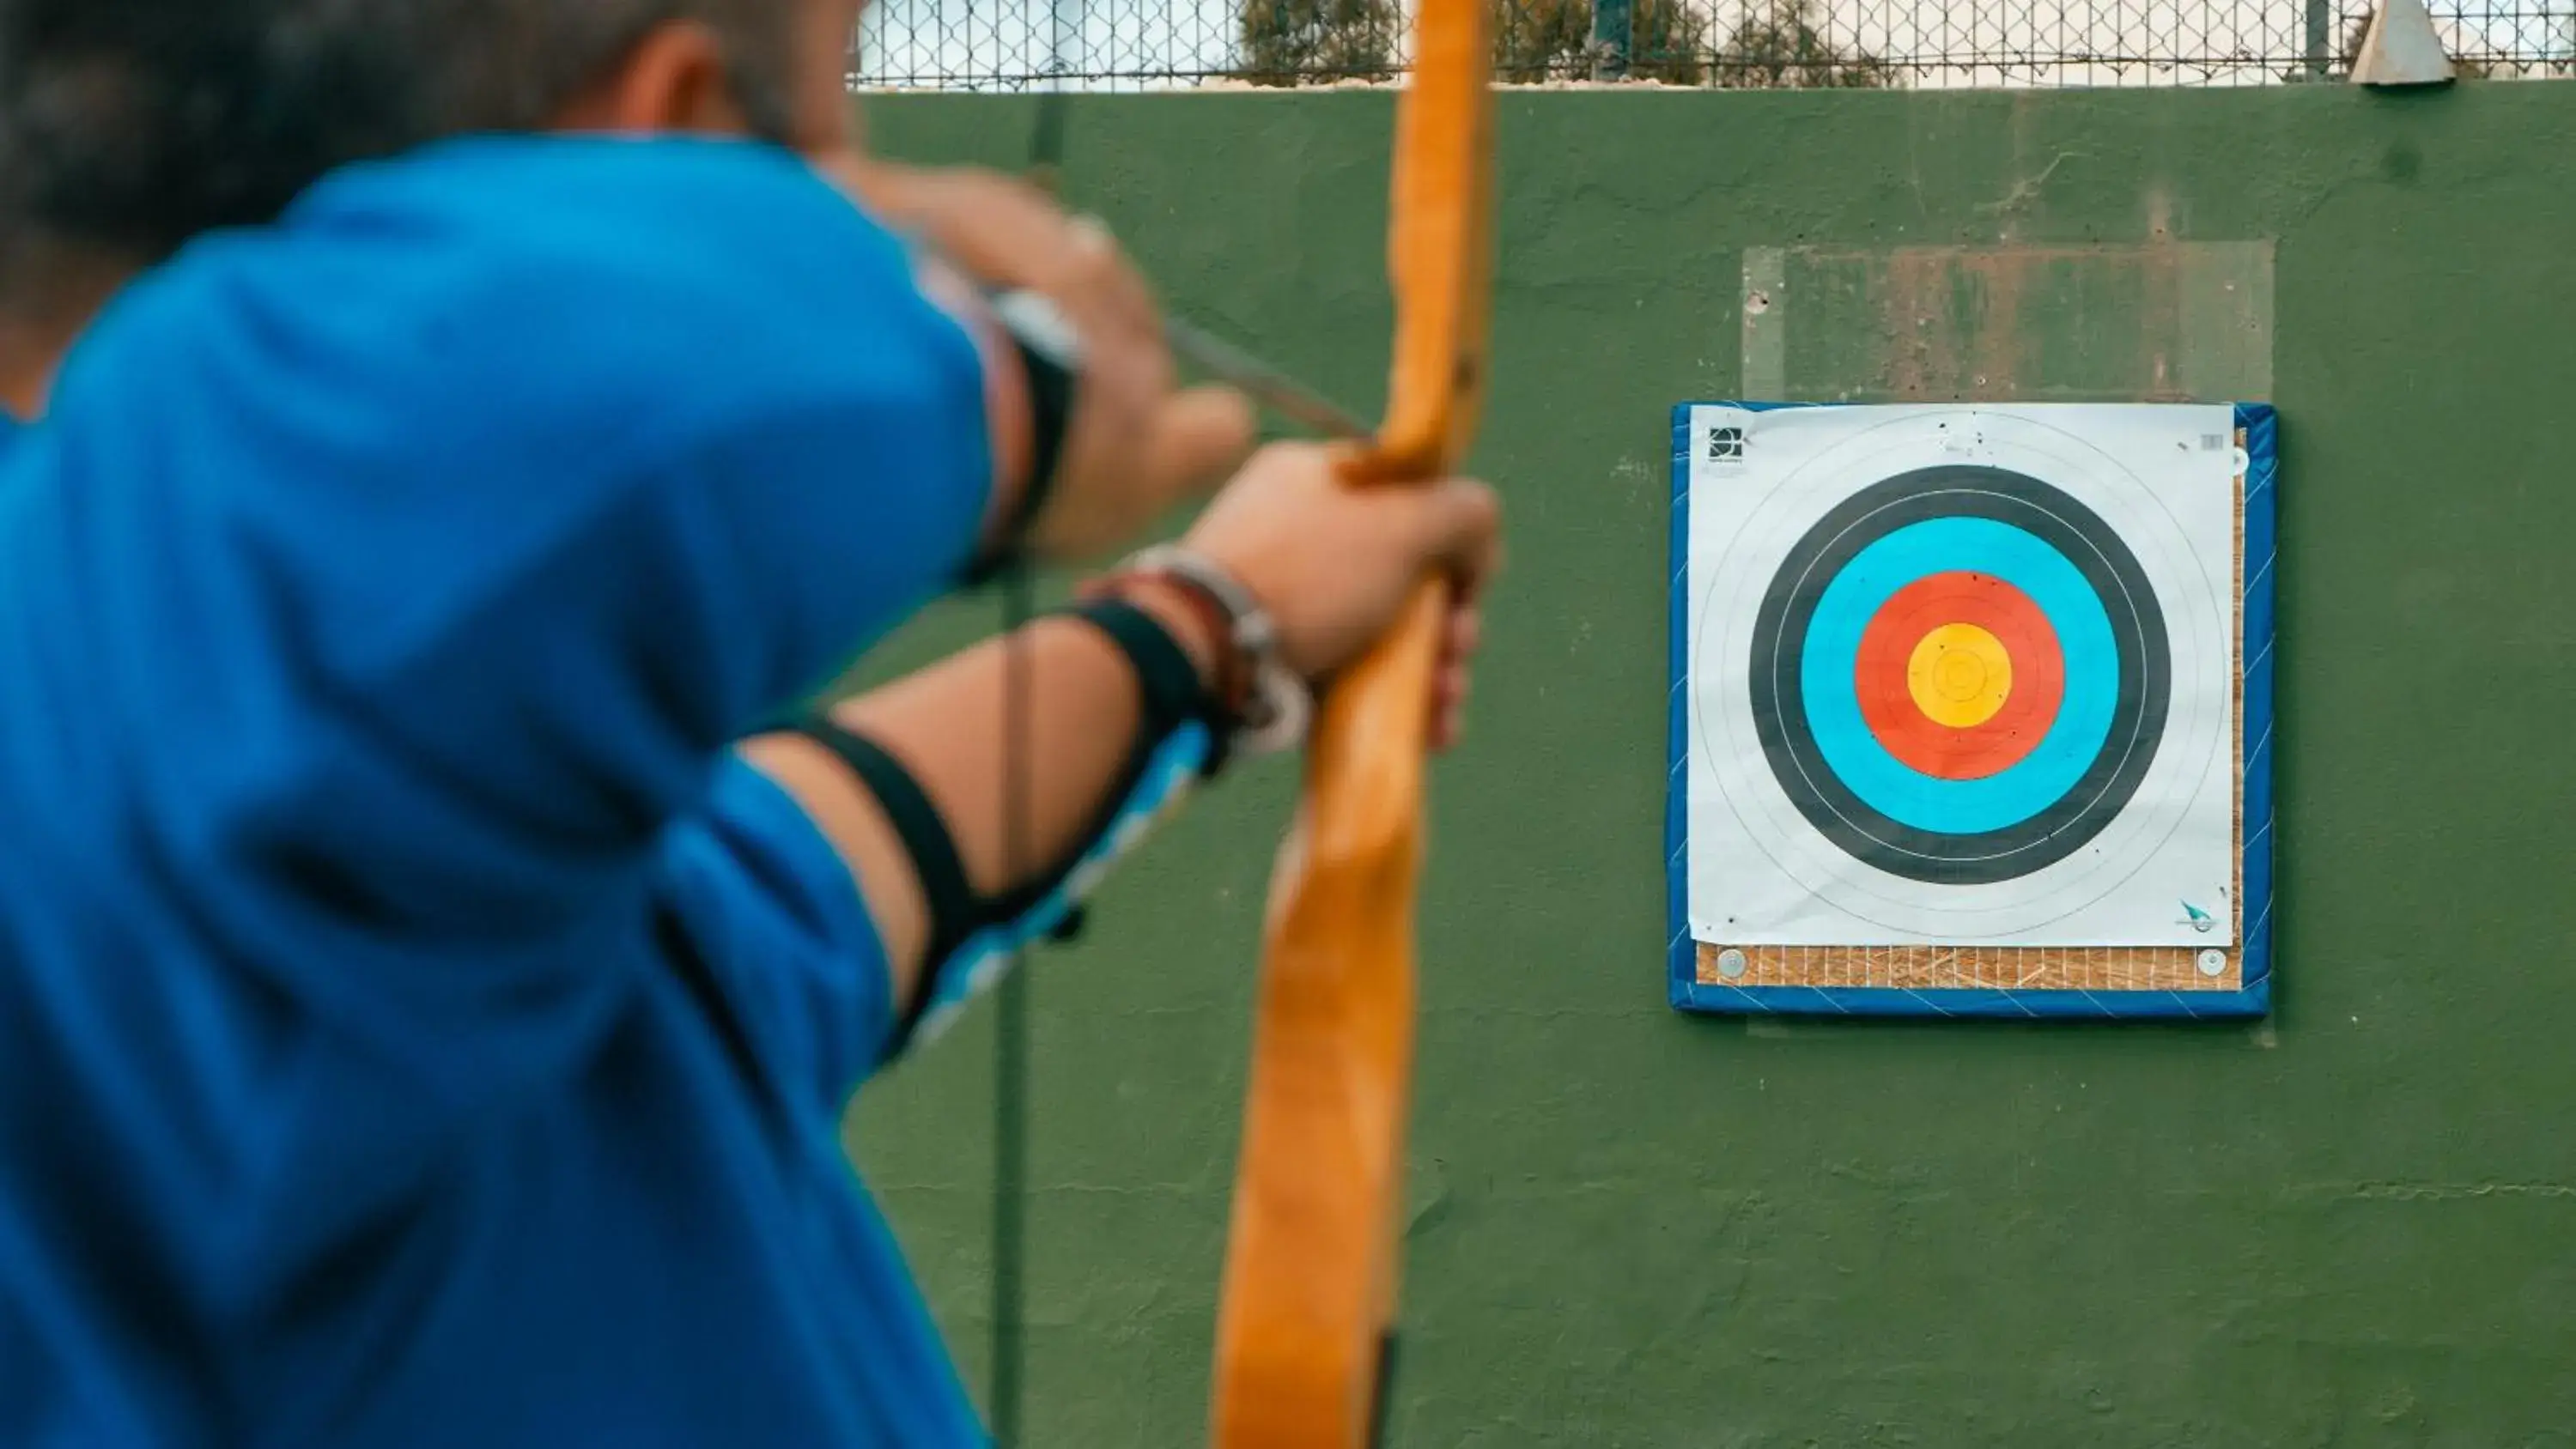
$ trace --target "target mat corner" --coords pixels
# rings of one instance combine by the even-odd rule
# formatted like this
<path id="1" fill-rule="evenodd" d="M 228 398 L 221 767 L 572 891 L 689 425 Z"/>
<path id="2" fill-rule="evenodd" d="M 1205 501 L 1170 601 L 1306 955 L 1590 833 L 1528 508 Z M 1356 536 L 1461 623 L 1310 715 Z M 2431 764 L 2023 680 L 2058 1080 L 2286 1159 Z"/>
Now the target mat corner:
<path id="1" fill-rule="evenodd" d="M 2247 1017 L 2270 1009 L 2273 572 L 2277 461 L 2273 410 L 2264 404 L 1853 405 L 1690 403 L 1673 409 L 1668 830 L 1669 999 L 1683 1011 L 1841 1015 Z"/>

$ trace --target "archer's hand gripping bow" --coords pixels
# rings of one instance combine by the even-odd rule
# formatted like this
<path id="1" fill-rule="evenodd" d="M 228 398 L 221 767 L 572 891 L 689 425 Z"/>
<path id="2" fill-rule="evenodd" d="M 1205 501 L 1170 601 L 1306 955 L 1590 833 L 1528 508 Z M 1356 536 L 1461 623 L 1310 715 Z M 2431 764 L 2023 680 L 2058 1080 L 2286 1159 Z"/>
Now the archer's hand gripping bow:
<path id="1" fill-rule="evenodd" d="M 1447 603 L 1442 582 L 1421 584 L 1396 628 L 1326 694 L 1309 747 L 1305 791 L 1272 896 L 1219 1328 L 1212 1434 L 1218 1449 L 1360 1449 L 1380 1432 L 1393 1339 L 1415 1005 L 1414 902 L 1422 835 L 1423 746 Z M 1489 0 L 1417 0 L 1413 73 L 1398 107 L 1388 250 L 1396 323 L 1387 416 L 1351 470 L 1354 486 L 1416 485 L 1451 472 L 1465 455 L 1481 402 L 1492 250 Z"/>

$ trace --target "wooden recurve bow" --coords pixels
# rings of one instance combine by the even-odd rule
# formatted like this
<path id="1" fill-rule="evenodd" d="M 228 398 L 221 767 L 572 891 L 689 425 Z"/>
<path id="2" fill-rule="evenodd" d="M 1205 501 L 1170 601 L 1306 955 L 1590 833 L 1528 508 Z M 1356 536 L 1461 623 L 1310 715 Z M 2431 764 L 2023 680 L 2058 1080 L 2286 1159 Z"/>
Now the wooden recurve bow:
<path id="1" fill-rule="evenodd" d="M 1249 1088 L 1219 1320 L 1212 1437 L 1219 1449 L 1362 1449 L 1380 1435 L 1393 1345 L 1415 1018 L 1414 905 L 1422 841 L 1423 751 L 1447 605 L 1444 582 L 1418 587 L 1397 627 L 1326 692 L 1309 745 L 1303 799 L 1274 882 L 1261 973 Z M 1397 106 L 1388 260 L 1396 320 L 1388 408 L 1373 440 L 1353 456 L 1352 486 L 1415 485 L 1455 470 L 1474 433 L 1482 394 L 1493 239 L 1489 0 L 1417 0 L 1412 73 Z"/>

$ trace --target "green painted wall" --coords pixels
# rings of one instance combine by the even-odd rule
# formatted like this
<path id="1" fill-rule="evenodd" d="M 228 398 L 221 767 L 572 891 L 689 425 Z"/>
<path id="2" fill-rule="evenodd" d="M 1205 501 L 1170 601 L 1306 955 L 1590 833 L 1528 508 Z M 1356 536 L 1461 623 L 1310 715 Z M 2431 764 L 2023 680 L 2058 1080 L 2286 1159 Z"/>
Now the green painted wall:
<path id="1" fill-rule="evenodd" d="M 2395 98 L 2339 90 L 1920 96 L 1555 92 L 1505 98 L 1495 390 L 1478 462 L 1513 502 L 1514 570 L 1496 601 L 1475 737 L 1438 776 L 1398 1444 L 1425 1446 L 2507 1446 L 2576 1444 L 2576 686 L 2576 85 L 2532 82 Z M 1660 856 L 1667 404 L 1736 394 L 1748 350 L 1792 387 L 1873 395 L 2115 395 L 2155 369 L 2151 332 L 2221 376 L 2268 376 L 2282 415 L 2279 1013 L 2262 1028 L 1785 1025 L 1677 1017 L 1664 1006 Z M 1035 989 L 1027 1404 L 1032 1448 L 1199 1442 L 1267 845 L 1289 785 L 1276 767 L 1212 797 L 1106 894 L 1091 945 L 1044 961 Z M 1088 99 L 1073 108 L 1066 186 L 1125 234 L 1177 307 L 1370 406 L 1382 371 L 1383 93 Z M 862 1098 L 852 1136 L 976 1382 L 987 1371 L 991 1011 Z M 2268 350 L 2138 281 L 2139 247 L 2273 242 Z M 1014 99 L 912 98 L 871 103 L 879 146 L 898 155 L 1019 165 L 1031 112 Z M 1743 251 L 1781 249 L 1797 325 L 1777 353 L 1743 327 Z M 1940 346 L 1907 343 L 1884 278 L 1903 262 L 1942 279 Z M 2047 251 L 2077 257 L 2004 316 L 1977 289 Z M 904 659 L 991 617 L 985 605 L 949 611 L 889 652 Z"/>

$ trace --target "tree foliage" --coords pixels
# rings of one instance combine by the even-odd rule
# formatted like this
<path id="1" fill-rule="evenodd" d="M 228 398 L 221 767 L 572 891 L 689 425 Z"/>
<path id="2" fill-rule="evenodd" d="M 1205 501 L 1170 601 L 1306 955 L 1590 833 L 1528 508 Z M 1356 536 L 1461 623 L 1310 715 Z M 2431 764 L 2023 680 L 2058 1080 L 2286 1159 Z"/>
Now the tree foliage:
<path id="1" fill-rule="evenodd" d="M 1628 0 L 1629 42 L 1623 76 L 1674 85 L 1746 88 L 1885 88 L 1900 83 L 1897 69 L 1879 57 L 1835 44 L 1816 26 L 1813 0 L 1761 0 L 1712 51 L 1711 22 L 1702 0 Z M 1397 69 L 1397 44 L 1404 28 L 1399 0 L 1242 0 L 1240 77 L 1261 84 L 1292 85 L 1311 80 L 1391 78 Z M 1605 57 L 1595 39 L 1595 0 L 1500 0 L 1496 14 L 1494 67 L 1498 81 L 1520 84 L 1595 78 Z"/>
<path id="2" fill-rule="evenodd" d="M 1591 38 L 1593 15 L 1591 0 L 1516 0 L 1499 6 L 1495 18 L 1495 79 L 1508 83 L 1525 84 L 1561 79 L 1588 78 L 1591 73 Z"/>
<path id="3" fill-rule="evenodd" d="M 1316 80 L 1387 80 L 1395 74 L 1396 41 L 1404 26 L 1397 0 L 1244 0 L 1239 21 L 1241 59 L 1235 74 L 1256 84 L 1290 86 Z"/>
<path id="4" fill-rule="evenodd" d="M 1594 41 L 1595 15 L 1593 0 L 1506 0 L 1497 19 L 1495 67 L 1496 78 L 1511 84 L 1593 78 L 1599 58 Z M 1707 15 L 1681 0 L 1629 0 L 1631 37 L 1627 77 L 1687 86 L 1707 83 Z"/>
<path id="5" fill-rule="evenodd" d="M 1898 82 L 1897 70 L 1882 58 L 1857 49 L 1843 49 L 1814 26 L 1813 0 L 1776 0 L 1765 12 L 1746 15 L 1718 48 L 1715 65 L 1718 85 L 1734 88 L 1759 89 L 1893 88 Z"/>
<path id="6" fill-rule="evenodd" d="M 1632 0 L 1631 50 L 1627 73 L 1631 78 L 1694 86 L 1708 83 L 1710 76 L 1707 62 L 1709 25 L 1708 15 L 1678 0 Z"/>

